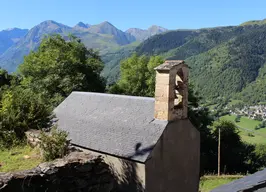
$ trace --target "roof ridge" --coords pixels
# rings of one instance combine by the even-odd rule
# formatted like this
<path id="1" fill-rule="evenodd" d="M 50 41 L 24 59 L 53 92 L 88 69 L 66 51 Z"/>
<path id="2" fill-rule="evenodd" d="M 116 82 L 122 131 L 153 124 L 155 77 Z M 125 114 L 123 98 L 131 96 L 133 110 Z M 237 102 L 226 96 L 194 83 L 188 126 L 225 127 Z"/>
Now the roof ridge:
<path id="1" fill-rule="evenodd" d="M 107 96 L 114 97 L 128 98 L 133 99 L 144 99 L 151 100 L 155 100 L 155 98 L 154 97 L 150 97 L 136 96 L 127 95 L 111 94 L 107 93 L 91 92 L 84 92 L 78 91 L 74 91 L 70 94 L 76 94 L 91 95 Z"/>

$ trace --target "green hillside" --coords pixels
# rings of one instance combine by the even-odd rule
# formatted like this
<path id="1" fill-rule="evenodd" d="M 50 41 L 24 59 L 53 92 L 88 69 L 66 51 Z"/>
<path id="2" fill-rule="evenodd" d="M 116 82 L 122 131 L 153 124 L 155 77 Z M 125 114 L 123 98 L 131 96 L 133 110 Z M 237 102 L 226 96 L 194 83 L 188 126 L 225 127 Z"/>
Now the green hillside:
<path id="1" fill-rule="evenodd" d="M 115 82 L 116 82 L 120 75 L 120 65 L 119 63 L 124 59 L 128 57 L 134 52 L 136 47 L 141 43 L 139 42 L 135 42 L 128 45 L 120 47 L 120 48 L 113 50 L 110 51 L 102 55 L 102 58 L 105 64 L 105 66 L 103 70 L 102 75 L 107 78 L 108 82 L 106 83 L 111 84 Z"/>
<path id="2" fill-rule="evenodd" d="M 140 44 L 135 50 L 139 55 L 143 54 L 148 55 L 160 55 L 168 59 L 186 59 L 193 56 L 203 53 L 225 42 L 254 28 L 249 26 L 243 27 L 234 27 L 220 27 L 207 29 L 193 30 L 175 30 L 155 35 Z M 114 74 L 115 77 L 118 75 L 113 73 L 107 76 L 112 79 L 116 79 L 112 76 Z M 116 62 L 116 65 L 119 65 L 119 62 Z M 119 50 L 116 54 L 119 55 Z"/>
<path id="3" fill-rule="evenodd" d="M 247 117 L 241 117 L 239 122 L 235 122 L 236 115 L 227 115 L 220 118 L 224 119 L 229 120 L 235 123 L 239 128 L 241 139 L 246 142 L 254 144 L 265 144 L 266 142 L 266 129 L 264 128 L 263 128 L 256 130 L 255 127 L 259 125 L 261 122 L 256 120 L 250 119 Z"/>
<path id="4" fill-rule="evenodd" d="M 196 30 L 181 30 L 171 31 L 153 36 L 140 44 L 135 50 L 140 55 L 160 55 L 166 59 L 181 59 L 186 60 L 187 64 L 191 67 L 190 72 L 190 79 L 194 84 L 196 90 L 200 92 L 203 97 L 211 101 L 217 98 L 228 98 L 242 100 L 249 104 L 254 104 L 266 101 L 266 86 L 264 86 L 266 82 L 265 76 L 266 70 L 265 61 L 266 63 L 266 25 L 244 25 L 242 26 L 234 26 L 213 28 Z M 113 62 L 112 67 L 114 70 L 106 76 L 113 81 L 119 77 L 119 60 L 120 55 L 118 50 L 117 57 L 110 58 Z"/>
<path id="5" fill-rule="evenodd" d="M 266 80 L 264 76 L 265 72 L 264 66 L 266 59 L 266 26 L 261 26 L 263 27 L 249 31 L 237 36 L 222 44 L 217 46 L 206 52 L 189 58 L 187 58 L 187 63 L 191 68 L 191 78 L 197 88 L 201 90 L 201 92 L 206 98 L 229 97 L 240 99 L 251 104 L 255 104 L 266 100 L 264 86 L 261 86 Z M 250 90 L 252 86 L 253 91 Z"/>
<path id="6" fill-rule="evenodd" d="M 262 19 L 264 20 L 253 20 L 242 23 L 240 26 L 251 25 L 262 25 L 266 24 L 266 19 Z"/>

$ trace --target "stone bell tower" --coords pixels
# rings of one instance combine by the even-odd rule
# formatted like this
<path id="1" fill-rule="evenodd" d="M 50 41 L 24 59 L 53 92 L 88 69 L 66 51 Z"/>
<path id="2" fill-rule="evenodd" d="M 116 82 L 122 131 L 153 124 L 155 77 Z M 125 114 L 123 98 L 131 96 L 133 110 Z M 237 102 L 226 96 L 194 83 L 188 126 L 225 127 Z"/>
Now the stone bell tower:
<path id="1" fill-rule="evenodd" d="M 164 120 L 171 121 L 179 119 L 186 119 L 188 111 L 188 67 L 183 60 L 166 60 L 164 63 L 155 68 L 156 72 L 155 98 L 155 118 L 160 120 Z"/>

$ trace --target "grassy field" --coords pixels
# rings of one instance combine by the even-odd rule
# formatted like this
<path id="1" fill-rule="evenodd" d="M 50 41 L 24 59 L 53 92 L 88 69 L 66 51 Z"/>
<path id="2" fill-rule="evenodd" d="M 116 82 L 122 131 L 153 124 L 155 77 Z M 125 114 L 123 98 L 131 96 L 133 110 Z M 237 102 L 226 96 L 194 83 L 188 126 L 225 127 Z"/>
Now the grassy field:
<path id="1" fill-rule="evenodd" d="M 230 106 L 234 105 L 238 103 L 241 103 L 243 101 L 239 100 L 232 100 L 227 104 Z"/>
<path id="2" fill-rule="evenodd" d="M 4 172 L 15 171 L 24 170 L 28 169 L 33 168 L 39 164 L 41 163 L 42 159 L 40 158 L 39 151 L 28 146 L 22 146 L 14 148 L 13 148 L 10 150 L 0 150 L 0 172 Z"/>
<path id="3" fill-rule="evenodd" d="M 215 188 L 228 183 L 233 182 L 231 181 L 244 177 L 241 175 L 223 175 L 219 177 L 217 176 L 211 175 L 207 175 L 202 177 L 201 176 L 200 184 L 199 189 L 200 187 L 200 192 L 208 192 Z"/>
<path id="4" fill-rule="evenodd" d="M 254 130 L 256 129 L 254 128 L 262 122 L 260 121 L 259 121 L 247 118 L 248 117 L 244 117 L 242 116 L 240 120 L 240 122 L 235 123 L 240 127 L 249 129 Z M 234 115 L 225 115 L 227 116 L 223 116 L 222 118 L 233 121 L 234 123 L 235 121 L 236 116 Z"/>
<path id="5" fill-rule="evenodd" d="M 250 119 L 246 117 L 241 117 L 240 122 L 237 122 L 236 124 L 235 120 L 236 116 L 234 115 L 227 115 L 220 118 L 224 119 L 229 120 L 233 122 L 238 126 L 245 129 L 249 129 L 247 130 L 240 129 L 240 133 L 242 140 L 250 143 L 257 144 L 266 144 L 266 128 L 258 129 L 260 130 L 255 130 L 255 127 L 261 123 L 261 122 L 256 120 Z M 250 133 L 254 134 L 252 135 L 254 136 L 250 136 Z M 248 131 L 249 130 L 251 131 Z"/>

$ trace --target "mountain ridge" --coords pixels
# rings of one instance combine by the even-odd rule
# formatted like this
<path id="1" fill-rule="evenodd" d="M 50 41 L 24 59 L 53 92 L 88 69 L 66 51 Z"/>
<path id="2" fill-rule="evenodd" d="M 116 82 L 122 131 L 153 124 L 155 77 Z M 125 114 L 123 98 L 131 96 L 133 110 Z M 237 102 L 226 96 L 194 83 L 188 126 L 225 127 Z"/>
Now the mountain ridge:
<path id="1" fill-rule="evenodd" d="M 107 68 L 104 75 L 108 78 L 108 82 L 111 84 L 119 79 L 119 62 L 135 52 L 139 55 L 146 55 L 148 56 L 157 55 L 161 56 L 165 59 L 180 59 L 186 61 L 190 68 L 190 80 L 194 85 L 194 89 L 199 92 L 202 97 L 211 102 L 221 99 L 230 99 L 241 100 L 248 104 L 266 103 L 266 90 L 265 86 L 266 82 L 266 24 L 256 25 L 246 25 L 206 28 L 194 30 L 173 30 L 153 36 L 147 39 L 134 47 L 123 49 L 109 55 L 104 55 L 103 59 L 110 60 L 110 62 L 106 62 L 105 68 Z M 109 70 L 109 74 L 106 72 Z"/>
<path id="2" fill-rule="evenodd" d="M 0 55 L 6 50 L 13 45 L 19 41 L 28 31 L 27 29 L 11 28 L 1 31 L 0 32 Z"/>
<path id="3" fill-rule="evenodd" d="M 28 54 L 31 50 L 35 50 L 39 45 L 42 39 L 45 35 L 58 34 L 67 37 L 71 33 L 76 36 L 80 38 L 85 45 L 90 48 L 98 49 L 102 55 L 110 50 L 117 49 L 122 46 L 130 44 L 136 41 L 135 37 L 115 27 L 114 25 L 107 21 L 94 25 L 86 24 L 82 22 L 77 23 L 75 26 L 71 27 L 57 22 L 53 20 L 47 20 L 40 23 L 29 30 L 25 31 L 15 43 L 11 39 L 7 42 L 3 41 L 7 38 L 5 37 L 2 41 L 2 47 L 0 46 L 0 67 L 7 69 L 10 73 L 16 71 L 18 65 L 23 62 L 23 57 Z M 159 27 L 158 30 L 162 30 Z M 12 31 L 6 31 L 8 33 Z M 0 37 L 0 43 L 1 41 L 1 35 Z"/>
<path id="4" fill-rule="evenodd" d="M 130 34 L 135 37 L 137 41 L 143 41 L 152 36 L 158 34 L 168 31 L 169 30 L 160 26 L 154 25 L 151 26 L 147 29 L 134 28 L 130 28 L 125 31 L 126 33 Z"/>

